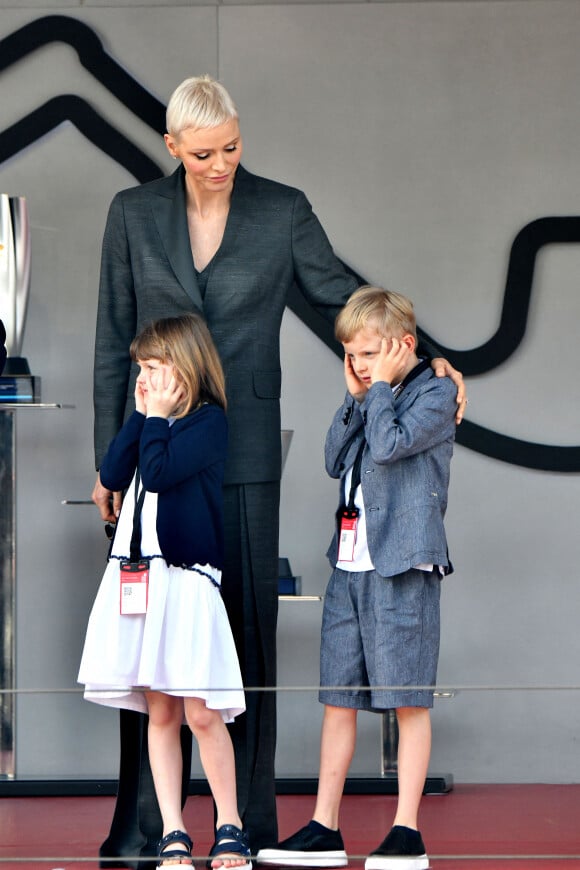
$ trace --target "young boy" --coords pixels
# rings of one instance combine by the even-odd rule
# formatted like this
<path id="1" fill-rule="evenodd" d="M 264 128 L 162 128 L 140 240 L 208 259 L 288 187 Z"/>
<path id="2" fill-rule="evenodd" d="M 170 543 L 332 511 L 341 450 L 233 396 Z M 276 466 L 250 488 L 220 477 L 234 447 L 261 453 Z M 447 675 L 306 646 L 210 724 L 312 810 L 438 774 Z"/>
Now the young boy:
<path id="1" fill-rule="evenodd" d="M 451 572 L 443 523 L 455 429 L 456 388 L 448 378 L 436 378 L 427 361 L 417 358 L 416 326 L 412 303 L 399 294 L 368 286 L 354 292 L 336 320 L 336 336 L 345 349 L 344 371 L 348 392 L 329 429 L 325 447 L 326 472 L 340 480 L 340 505 L 337 515 L 337 530 L 327 554 L 334 569 L 325 596 L 322 625 L 320 702 L 324 703 L 318 794 L 312 821 L 274 849 L 261 849 L 258 862 L 293 867 L 330 867 L 347 865 L 347 857 L 338 823 L 343 788 L 355 747 L 357 711 L 396 709 L 399 732 L 398 761 L 398 803 L 392 830 L 365 861 L 365 870 L 425 870 L 429 863 L 418 827 L 418 811 L 429 762 L 431 740 L 430 717 L 439 651 L 439 604 L 441 576 Z"/>

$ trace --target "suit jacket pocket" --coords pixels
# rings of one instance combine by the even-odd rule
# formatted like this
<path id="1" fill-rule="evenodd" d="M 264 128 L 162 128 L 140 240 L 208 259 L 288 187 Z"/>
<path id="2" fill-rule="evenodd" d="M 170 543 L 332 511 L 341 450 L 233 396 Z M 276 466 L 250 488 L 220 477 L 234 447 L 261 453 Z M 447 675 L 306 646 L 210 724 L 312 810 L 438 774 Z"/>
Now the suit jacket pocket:
<path id="1" fill-rule="evenodd" d="M 281 395 L 281 369 L 271 371 L 253 371 L 253 379 L 254 391 L 257 397 L 268 399 L 279 399 Z"/>

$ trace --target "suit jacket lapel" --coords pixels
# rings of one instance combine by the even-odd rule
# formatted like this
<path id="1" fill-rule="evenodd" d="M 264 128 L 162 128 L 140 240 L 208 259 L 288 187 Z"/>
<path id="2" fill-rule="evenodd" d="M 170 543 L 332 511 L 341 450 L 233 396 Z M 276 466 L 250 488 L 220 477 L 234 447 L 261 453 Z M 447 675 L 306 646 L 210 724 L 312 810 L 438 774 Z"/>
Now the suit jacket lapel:
<path id="1" fill-rule="evenodd" d="M 216 253 L 216 257 L 225 250 L 227 252 L 232 245 L 239 240 L 241 230 L 244 222 L 253 206 L 258 205 L 255 201 L 255 194 L 252 188 L 252 176 L 240 164 L 237 169 L 231 198 L 230 207 L 223 238 L 220 247 Z"/>
<path id="2" fill-rule="evenodd" d="M 232 260 L 239 264 L 247 256 L 252 244 L 253 234 L 248 237 L 247 227 L 249 217 L 252 228 L 261 212 L 256 198 L 252 176 L 240 164 L 237 169 L 234 187 L 222 242 L 210 264 L 205 299 L 208 315 L 213 303 L 222 307 L 229 297 L 239 292 L 239 287 L 228 280 Z"/>
<path id="3" fill-rule="evenodd" d="M 183 166 L 180 166 L 172 175 L 160 181 L 155 192 L 155 199 L 152 210 L 156 225 L 169 262 L 179 282 L 199 310 L 203 311 L 203 302 L 199 289 L 194 266 L 188 229 Z"/>

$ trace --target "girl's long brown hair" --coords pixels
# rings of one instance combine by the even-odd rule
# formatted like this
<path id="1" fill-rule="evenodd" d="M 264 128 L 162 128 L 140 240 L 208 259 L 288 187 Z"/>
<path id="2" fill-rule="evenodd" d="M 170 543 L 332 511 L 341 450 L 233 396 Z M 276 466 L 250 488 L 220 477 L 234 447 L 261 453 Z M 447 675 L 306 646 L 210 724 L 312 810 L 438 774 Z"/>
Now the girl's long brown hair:
<path id="1" fill-rule="evenodd" d="M 215 403 L 225 410 L 227 406 L 224 374 L 220 359 L 205 321 L 199 314 L 191 313 L 169 318 L 159 319 L 147 325 L 131 344 L 130 349 L 131 356 L 134 361 L 154 359 L 166 364 L 172 364 L 185 388 L 186 394 L 184 401 L 174 416 L 179 419 L 190 413 L 193 408 L 204 402 Z"/>

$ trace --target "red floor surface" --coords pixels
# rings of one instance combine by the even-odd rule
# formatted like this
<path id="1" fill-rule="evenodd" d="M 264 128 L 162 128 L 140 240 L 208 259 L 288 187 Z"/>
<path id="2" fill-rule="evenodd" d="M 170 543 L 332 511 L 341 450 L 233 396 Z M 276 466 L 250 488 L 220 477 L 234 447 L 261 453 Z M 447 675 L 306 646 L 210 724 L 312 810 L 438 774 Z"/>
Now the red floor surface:
<path id="1" fill-rule="evenodd" d="M 559 870 L 580 870 L 580 785 L 457 785 L 448 795 L 424 797 L 421 812 L 421 828 L 433 870 Z M 98 846 L 106 835 L 114 804 L 111 797 L 16 798 L 4 797 L 0 799 L 0 870 L 22 868 L 64 868 L 74 870 L 98 867 Z M 364 855 L 381 841 L 392 822 L 396 798 L 389 796 L 346 795 L 342 803 L 341 827 L 352 870 L 362 869 Z M 190 796 L 186 809 L 186 822 L 195 842 L 194 854 L 201 859 L 196 866 L 203 868 L 202 856 L 206 855 L 212 839 L 212 809 L 209 797 Z M 284 795 L 278 798 L 280 838 L 288 835 L 309 820 L 313 805 L 313 796 Z"/>

